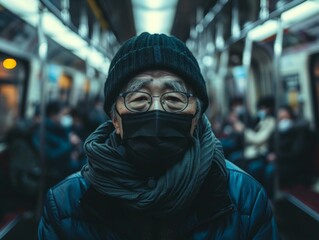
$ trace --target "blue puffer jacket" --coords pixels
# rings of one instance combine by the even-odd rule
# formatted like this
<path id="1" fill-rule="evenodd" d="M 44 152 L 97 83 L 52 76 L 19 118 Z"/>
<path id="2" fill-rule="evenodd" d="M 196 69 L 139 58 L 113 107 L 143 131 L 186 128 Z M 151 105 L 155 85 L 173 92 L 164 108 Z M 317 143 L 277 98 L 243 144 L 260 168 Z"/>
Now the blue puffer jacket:
<path id="1" fill-rule="evenodd" d="M 280 239 L 269 201 L 262 186 L 250 176 L 229 162 L 224 166 L 218 166 L 214 167 L 215 174 L 211 174 L 204 183 L 190 210 L 186 212 L 173 229 L 175 235 L 174 239 L 191 239 L 195 240 L 210 239 L 228 239 L 232 240 L 239 239 L 263 239 L 267 240 L 274 239 Z M 132 215 L 123 210 L 119 204 L 114 200 L 101 195 L 90 186 L 79 172 L 71 176 L 56 186 L 49 190 L 45 204 L 43 216 L 39 223 L 38 238 L 47 240 L 64 239 L 86 240 L 95 239 L 119 240 L 132 239 L 167 239 L 151 231 L 148 237 L 142 236 L 139 227 L 149 224 L 153 228 L 158 228 L 158 222 L 154 220 L 146 221 L 141 225 L 138 216 Z M 225 181 L 216 176 L 216 168 L 218 168 L 219 176 L 228 176 Z M 170 225 L 176 223 L 172 220 Z"/>

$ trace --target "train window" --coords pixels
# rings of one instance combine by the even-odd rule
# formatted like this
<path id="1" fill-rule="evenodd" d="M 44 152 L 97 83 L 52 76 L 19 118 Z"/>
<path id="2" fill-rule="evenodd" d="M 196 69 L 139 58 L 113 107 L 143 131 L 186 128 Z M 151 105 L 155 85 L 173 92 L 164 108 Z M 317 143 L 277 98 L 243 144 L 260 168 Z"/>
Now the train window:
<path id="1" fill-rule="evenodd" d="M 22 116 L 23 106 L 23 100 L 25 97 L 24 93 L 26 88 L 27 74 L 27 64 L 23 60 L 4 54 L 0 54 L 0 117 L 0 138 L 2 138 L 6 132 L 14 123 L 17 118 Z"/>

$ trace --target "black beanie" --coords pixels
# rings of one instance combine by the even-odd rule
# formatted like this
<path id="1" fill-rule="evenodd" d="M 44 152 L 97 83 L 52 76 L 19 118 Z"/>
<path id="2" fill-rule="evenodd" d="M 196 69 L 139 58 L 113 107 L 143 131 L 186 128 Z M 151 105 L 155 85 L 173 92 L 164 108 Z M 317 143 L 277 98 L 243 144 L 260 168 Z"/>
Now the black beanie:
<path id="1" fill-rule="evenodd" d="M 203 113 L 207 109 L 208 103 L 208 99 L 206 85 L 197 62 L 194 56 L 182 41 L 173 36 L 168 36 L 164 34 L 150 34 L 145 32 L 128 40 L 123 44 L 116 54 L 111 62 L 107 78 L 105 83 L 104 92 L 105 97 L 104 108 L 105 112 L 109 115 L 112 106 L 121 91 L 131 79 L 131 78 L 144 71 L 149 70 L 165 70 L 173 72 L 180 77 L 191 87 L 194 92 L 195 96 L 199 98 L 203 102 L 202 111 Z"/>

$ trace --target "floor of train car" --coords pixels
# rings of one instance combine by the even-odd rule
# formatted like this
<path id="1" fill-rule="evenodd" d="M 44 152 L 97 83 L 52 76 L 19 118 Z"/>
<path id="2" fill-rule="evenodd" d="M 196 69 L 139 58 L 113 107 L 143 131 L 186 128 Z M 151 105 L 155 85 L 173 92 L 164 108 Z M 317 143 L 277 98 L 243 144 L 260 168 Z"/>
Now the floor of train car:
<path id="1" fill-rule="evenodd" d="M 5 224 L 0 227 L 0 239 L 3 240 L 11 240 L 28 239 L 33 240 L 31 239 L 36 239 L 37 222 L 36 222 L 34 213 L 32 212 L 23 212 L 25 213 L 18 214 L 12 213 L 11 215 L 7 216 L 7 219 L 4 219 L 5 223 Z"/>
<path id="2" fill-rule="evenodd" d="M 282 192 L 281 197 L 277 199 L 274 203 L 274 207 L 279 230 L 282 236 L 282 240 L 303 240 L 305 239 L 310 240 L 314 239 L 319 239 L 319 180 L 314 186 L 310 187 L 297 186 L 288 190 Z"/>

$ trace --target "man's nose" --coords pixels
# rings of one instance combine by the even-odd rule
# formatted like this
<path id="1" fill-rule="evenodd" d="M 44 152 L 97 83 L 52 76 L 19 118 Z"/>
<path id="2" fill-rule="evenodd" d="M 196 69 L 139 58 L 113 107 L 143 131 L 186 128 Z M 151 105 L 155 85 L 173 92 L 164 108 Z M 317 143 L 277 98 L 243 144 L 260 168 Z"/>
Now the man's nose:
<path id="1" fill-rule="evenodd" d="M 150 110 L 159 110 L 163 111 L 164 110 L 160 102 L 161 101 L 160 96 L 152 96 L 153 100 L 152 98 L 152 104 L 150 108 Z"/>

